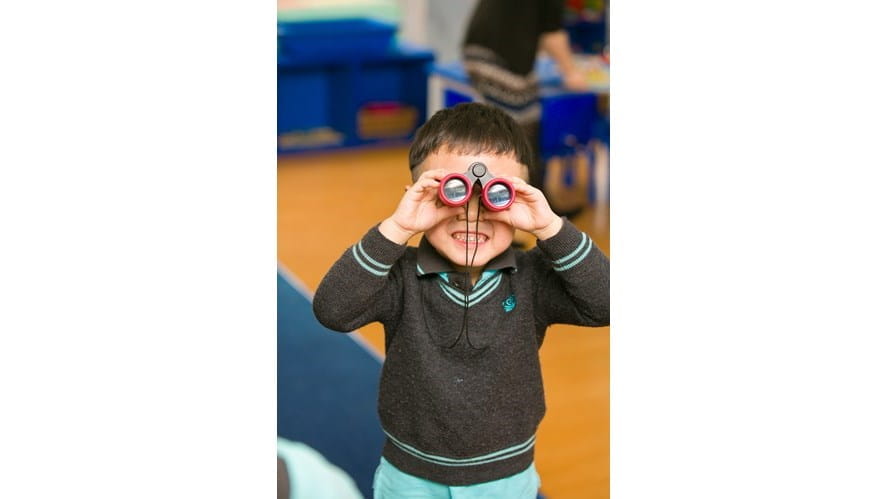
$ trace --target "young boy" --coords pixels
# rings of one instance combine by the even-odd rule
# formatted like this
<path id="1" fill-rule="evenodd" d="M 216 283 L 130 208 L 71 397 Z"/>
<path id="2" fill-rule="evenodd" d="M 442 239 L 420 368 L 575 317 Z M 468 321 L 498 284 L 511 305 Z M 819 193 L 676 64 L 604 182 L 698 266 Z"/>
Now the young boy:
<path id="1" fill-rule="evenodd" d="M 533 153 L 521 127 L 504 112 L 484 104 L 468 103 L 438 111 L 418 131 L 409 153 L 412 181 L 392 215 L 373 228 L 338 259 L 319 285 L 312 304 L 318 320 L 332 330 L 349 332 L 375 320 L 384 324 L 386 356 L 381 373 L 378 410 L 386 441 L 373 485 L 375 498 L 450 497 L 535 498 L 540 484 L 533 462 L 535 432 L 546 410 L 538 352 L 549 324 L 560 323 L 594 326 L 609 325 L 609 261 L 587 235 L 553 212 L 541 191 L 527 184 Z M 477 183 L 468 204 L 453 207 L 440 201 L 439 184 L 450 173 L 465 173 L 480 162 L 492 175 L 513 185 L 513 203 L 505 210 L 490 209 L 479 200 Z M 515 228 L 537 236 L 537 247 L 525 252 L 511 248 Z M 410 237 L 424 232 L 418 247 L 405 246 Z"/>

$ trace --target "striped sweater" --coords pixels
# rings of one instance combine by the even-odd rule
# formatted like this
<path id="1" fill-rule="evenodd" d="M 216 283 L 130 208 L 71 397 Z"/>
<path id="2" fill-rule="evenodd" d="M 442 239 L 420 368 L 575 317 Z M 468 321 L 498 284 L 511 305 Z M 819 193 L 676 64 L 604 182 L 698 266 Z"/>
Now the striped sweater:
<path id="1" fill-rule="evenodd" d="M 469 485 L 507 477 L 526 469 L 533 461 L 535 434 L 546 408 L 538 353 L 549 325 L 557 323 L 597 326 L 609 325 L 609 260 L 589 238 L 566 219 L 560 232 L 528 251 L 507 250 L 489 262 L 478 282 L 469 288 L 466 306 L 465 278 L 423 238 L 418 248 L 389 242 L 375 227 L 340 257 L 320 283 L 313 302 L 315 315 L 325 327 L 346 333 L 376 320 L 384 325 L 386 355 L 381 374 L 378 410 L 386 441 L 382 455 L 401 471 L 447 485 Z"/>

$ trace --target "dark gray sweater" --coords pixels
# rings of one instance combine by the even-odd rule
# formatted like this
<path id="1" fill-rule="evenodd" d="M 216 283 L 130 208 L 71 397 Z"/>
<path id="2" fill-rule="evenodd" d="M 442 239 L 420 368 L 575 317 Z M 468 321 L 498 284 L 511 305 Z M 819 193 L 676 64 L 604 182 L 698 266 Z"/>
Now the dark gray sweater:
<path id="1" fill-rule="evenodd" d="M 376 320 L 384 325 L 386 354 L 380 381 L 379 416 L 387 438 L 382 455 L 403 472 L 448 485 L 467 485 L 500 479 L 522 471 L 532 463 L 536 430 L 546 410 L 538 351 L 549 325 L 557 323 L 598 326 L 609 325 L 609 260 L 588 237 L 565 219 L 562 231 L 528 251 L 507 250 L 488 264 L 481 279 L 469 290 L 466 316 L 464 274 L 460 274 L 423 239 L 418 248 L 391 243 L 374 227 L 333 265 L 318 287 L 313 304 L 315 315 L 325 327 L 346 333 Z"/>

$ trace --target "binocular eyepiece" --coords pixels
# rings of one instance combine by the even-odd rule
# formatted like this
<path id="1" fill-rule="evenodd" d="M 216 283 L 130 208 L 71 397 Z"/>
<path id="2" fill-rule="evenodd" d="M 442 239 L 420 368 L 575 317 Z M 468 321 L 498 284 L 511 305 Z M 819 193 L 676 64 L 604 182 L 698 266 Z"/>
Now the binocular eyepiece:
<path id="1" fill-rule="evenodd" d="M 479 182 L 482 190 L 480 197 L 485 207 L 491 211 L 501 211 L 506 209 L 514 202 L 515 192 L 511 183 L 503 178 L 494 177 L 483 163 L 477 162 L 471 164 L 464 173 L 450 173 L 441 180 L 439 188 L 439 199 L 448 206 L 461 206 L 467 203 L 471 198 L 474 185 Z"/>

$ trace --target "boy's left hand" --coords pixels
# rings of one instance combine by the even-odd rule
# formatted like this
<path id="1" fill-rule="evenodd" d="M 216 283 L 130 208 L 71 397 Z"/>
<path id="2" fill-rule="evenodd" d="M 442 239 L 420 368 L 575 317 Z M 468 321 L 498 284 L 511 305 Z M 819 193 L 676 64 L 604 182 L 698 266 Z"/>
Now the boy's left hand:
<path id="1" fill-rule="evenodd" d="M 515 190 L 515 200 L 508 209 L 497 212 L 486 211 L 485 219 L 500 221 L 511 225 L 517 229 L 531 233 L 539 239 L 544 240 L 556 234 L 562 228 L 563 220 L 554 213 L 541 190 L 535 188 L 519 177 L 505 177 L 513 186 Z"/>

